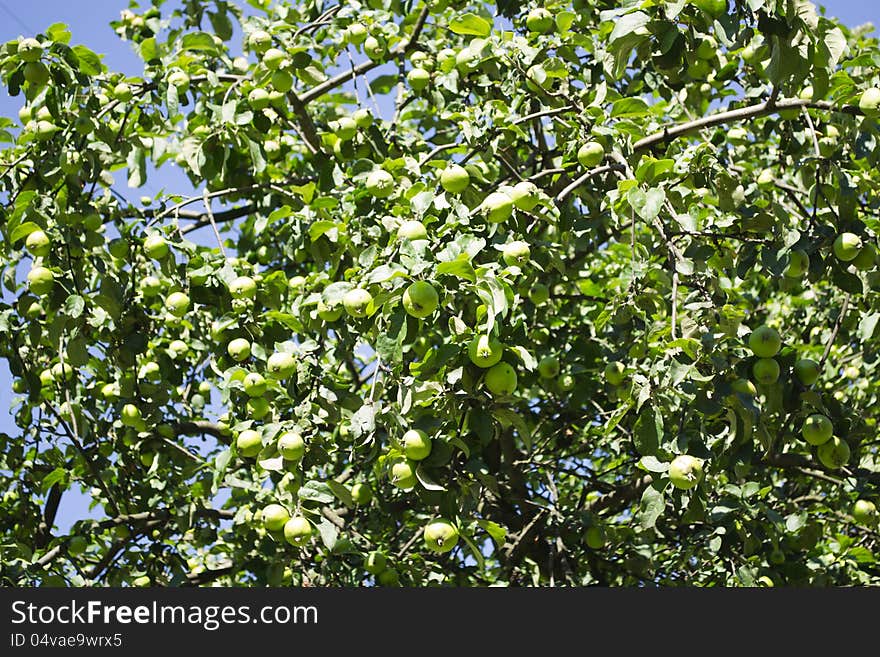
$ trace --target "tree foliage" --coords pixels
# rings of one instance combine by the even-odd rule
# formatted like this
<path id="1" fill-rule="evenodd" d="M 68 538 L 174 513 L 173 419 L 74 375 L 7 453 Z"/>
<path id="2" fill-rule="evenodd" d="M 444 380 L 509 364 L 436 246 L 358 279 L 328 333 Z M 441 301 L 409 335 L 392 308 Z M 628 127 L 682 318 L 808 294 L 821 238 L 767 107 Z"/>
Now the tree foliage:
<path id="1" fill-rule="evenodd" d="M 0 352 L 14 376 L 16 435 L 0 435 L 0 578 L 7 584 L 431 585 L 548 584 L 828 585 L 878 583 L 877 485 L 878 329 L 878 41 L 825 17 L 806 0 L 655 0 L 498 3 L 399 0 L 267 2 L 188 0 L 175 10 L 157 6 L 125 13 L 112 25 L 144 61 L 143 76 L 125 78 L 58 24 L 0 47 L 3 82 L 23 102 L 18 120 L 2 119 L 0 259 L 5 297 L 0 305 Z M 56 530 L 57 509 L 72 488 L 90 495 L 97 518 L 78 519 L 67 535 Z M 138 201 L 131 198 L 160 169 L 178 168 L 181 186 Z"/>

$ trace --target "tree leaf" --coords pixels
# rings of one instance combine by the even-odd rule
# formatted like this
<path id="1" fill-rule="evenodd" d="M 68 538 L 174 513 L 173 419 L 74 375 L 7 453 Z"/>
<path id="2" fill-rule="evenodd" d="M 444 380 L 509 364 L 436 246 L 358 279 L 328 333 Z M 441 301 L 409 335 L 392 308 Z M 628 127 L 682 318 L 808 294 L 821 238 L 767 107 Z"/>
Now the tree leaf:
<path id="1" fill-rule="evenodd" d="M 488 37 L 492 31 L 492 25 L 487 21 L 478 15 L 471 13 L 467 13 L 453 19 L 449 24 L 448 29 L 456 34 L 463 35 L 471 35 L 481 37 Z"/>

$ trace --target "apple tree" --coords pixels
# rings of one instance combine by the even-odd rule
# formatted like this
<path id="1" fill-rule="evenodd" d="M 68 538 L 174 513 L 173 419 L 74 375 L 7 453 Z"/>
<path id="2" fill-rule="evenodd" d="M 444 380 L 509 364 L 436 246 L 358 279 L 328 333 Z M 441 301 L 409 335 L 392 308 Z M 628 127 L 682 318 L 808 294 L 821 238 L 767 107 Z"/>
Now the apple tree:
<path id="1" fill-rule="evenodd" d="M 807 0 L 593 0 L 483 3 L 439 0 L 259 1 L 188 0 L 172 8 L 127 9 L 112 25 L 143 61 L 142 75 L 123 76 L 59 24 L 0 46 L 3 84 L 22 106 L 17 117 L 0 119 L 1 355 L 12 375 L 14 431 L 0 435 L 0 581 L 8 585 L 639 585 L 843 585 L 880 583 L 878 416 L 880 405 L 880 271 L 877 266 L 880 52 L 876 38 L 828 19 Z M 59 523 L 65 497 L 78 492 L 91 499 L 91 513 Z M 143 186 L 158 177 L 177 186 L 142 198 Z"/>

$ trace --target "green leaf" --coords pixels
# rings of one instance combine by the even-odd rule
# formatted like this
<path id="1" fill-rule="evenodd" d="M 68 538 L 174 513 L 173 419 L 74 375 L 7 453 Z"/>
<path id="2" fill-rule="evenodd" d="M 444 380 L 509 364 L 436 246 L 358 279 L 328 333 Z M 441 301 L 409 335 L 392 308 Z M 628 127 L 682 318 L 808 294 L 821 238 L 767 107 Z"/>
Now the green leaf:
<path id="1" fill-rule="evenodd" d="M 356 439 L 371 435 L 375 430 L 375 407 L 372 402 L 366 401 L 357 412 L 353 414 L 350 420 L 350 427 L 352 435 Z"/>
<path id="2" fill-rule="evenodd" d="M 631 206 L 640 217 L 649 222 L 658 216 L 663 206 L 665 199 L 665 192 L 661 189 L 657 188 L 653 188 L 645 192 L 638 188 L 632 188 L 626 196 Z"/>
<path id="3" fill-rule="evenodd" d="M 644 456 L 639 462 L 640 466 L 646 470 L 652 472 L 660 473 L 667 472 L 669 468 L 669 463 L 659 461 L 655 456 Z"/>
<path id="4" fill-rule="evenodd" d="M 651 406 L 645 406 L 642 410 L 633 428 L 633 439 L 636 448 L 639 453 L 645 455 L 652 455 L 656 453 L 663 435 L 662 424 L 662 419 L 659 414 L 655 412 Z"/>
<path id="5" fill-rule="evenodd" d="M 416 467 L 415 473 L 418 480 L 425 489 L 433 491 L 445 491 L 446 488 L 434 481 L 424 469 L 421 463 Z"/>
<path id="6" fill-rule="evenodd" d="M 155 37 L 151 37 L 141 42 L 138 48 L 140 56 L 145 62 L 149 63 L 160 58 L 160 49 Z"/>
<path id="7" fill-rule="evenodd" d="M 436 275 L 452 275 L 471 282 L 476 282 L 476 274 L 467 253 L 461 253 L 455 260 L 439 263 L 436 268 Z"/>
<path id="8" fill-rule="evenodd" d="M 98 55 L 84 45 L 75 45 L 72 50 L 76 57 L 79 70 L 86 75 L 93 76 L 99 75 L 105 68 L 102 64 Z"/>
<path id="9" fill-rule="evenodd" d="M 481 552 L 471 539 L 462 533 L 460 537 L 472 554 L 477 563 L 477 567 L 482 571 L 485 567 L 484 558 Z"/>
<path id="10" fill-rule="evenodd" d="M 216 46 L 213 35 L 203 32 L 191 32 L 184 35 L 181 41 L 181 50 L 216 51 Z"/>
<path id="11" fill-rule="evenodd" d="M 337 499 L 348 507 L 353 507 L 354 503 L 350 491 L 348 487 L 341 483 L 330 478 L 326 483 Z"/>
<path id="12" fill-rule="evenodd" d="M 641 11 L 637 11 L 628 14 L 615 21 L 615 25 L 608 39 L 612 44 L 621 39 L 627 38 L 641 30 L 647 25 L 650 19 L 649 15 Z"/>
<path id="13" fill-rule="evenodd" d="M 663 512 L 665 508 L 665 499 L 664 494 L 652 486 L 649 485 L 644 491 L 640 502 L 640 506 L 636 516 L 642 528 L 647 529 L 654 527 L 657 520 Z"/>
<path id="14" fill-rule="evenodd" d="M 335 498 L 333 491 L 326 482 L 314 480 L 311 480 L 304 483 L 297 492 L 298 499 L 313 501 L 325 504 L 331 503 Z"/>
<path id="15" fill-rule="evenodd" d="M 569 31 L 576 18 L 576 14 L 569 11 L 561 11 L 556 14 L 555 21 L 559 32 L 562 33 Z"/>
<path id="16" fill-rule="evenodd" d="M 631 98 L 624 98 L 613 103 L 611 112 L 611 116 L 615 118 L 620 118 L 644 116 L 650 112 L 650 106 L 641 98 L 633 97 Z"/>
<path id="17" fill-rule="evenodd" d="M 51 25 L 46 31 L 47 36 L 54 42 L 66 44 L 69 43 L 71 37 L 71 33 L 65 23 L 58 22 Z"/>
<path id="18" fill-rule="evenodd" d="M 315 525 L 321 537 L 323 543 L 328 550 L 333 550 L 337 544 L 339 532 L 338 528 L 326 518 L 322 517 L 320 521 Z"/>
<path id="19" fill-rule="evenodd" d="M 859 334 L 861 342 L 867 342 L 874 338 L 877 331 L 877 327 L 880 322 L 880 313 L 872 313 L 863 317 L 859 324 Z"/>
<path id="20" fill-rule="evenodd" d="M 71 318 L 75 319 L 81 316 L 85 306 L 85 300 L 80 296 L 75 294 L 67 297 L 64 306 L 64 313 Z"/>
<path id="21" fill-rule="evenodd" d="M 492 31 L 492 24 L 478 15 L 471 13 L 467 13 L 452 20 L 448 26 L 449 30 L 456 34 L 463 35 L 470 35 L 482 37 L 488 37 Z"/>
<path id="22" fill-rule="evenodd" d="M 477 524 L 485 530 L 499 547 L 504 544 L 507 534 L 507 529 L 501 525 L 493 521 L 486 520 L 477 520 Z"/>
<path id="23" fill-rule="evenodd" d="M 42 228 L 34 222 L 29 221 L 21 224 L 11 231 L 10 242 L 15 243 L 25 238 L 35 231 Z"/>

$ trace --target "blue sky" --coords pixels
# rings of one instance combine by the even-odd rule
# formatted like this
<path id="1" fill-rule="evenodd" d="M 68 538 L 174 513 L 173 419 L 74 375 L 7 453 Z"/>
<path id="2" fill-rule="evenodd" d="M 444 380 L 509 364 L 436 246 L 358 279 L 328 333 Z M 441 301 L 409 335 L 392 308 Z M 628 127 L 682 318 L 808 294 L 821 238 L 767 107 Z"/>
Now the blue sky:
<path id="1" fill-rule="evenodd" d="M 109 25 L 129 4 L 128 0 L 0 0 L 0 42 L 43 31 L 50 25 L 57 22 L 66 23 L 72 34 L 71 44 L 81 43 L 104 56 L 104 61 L 111 69 L 131 75 L 142 74 L 141 61 L 131 52 L 129 43 L 121 41 Z M 880 3 L 875 0 L 827 0 L 824 4 L 828 16 L 835 16 L 847 25 L 854 26 L 869 22 L 880 26 Z M 131 199 L 135 199 L 143 193 L 153 195 L 162 188 L 174 192 L 188 193 L 191 189 L 186 179 L 170 168 L 151 176 L 142 191 L 129 189 Z M 18 433 L 9 410 L 12 398 L 10 376 L 5 361 L 0 360 L 0 430 L 11 435 Z M 66 531 L 71 522 L 88 514 L 88 498 L 70 491 L 64 497 L 58 518 L 59 530 Z M 0 115 L 16 117 L 22 99 L 9 97 L 4 88 L 0 88 Z"/>

